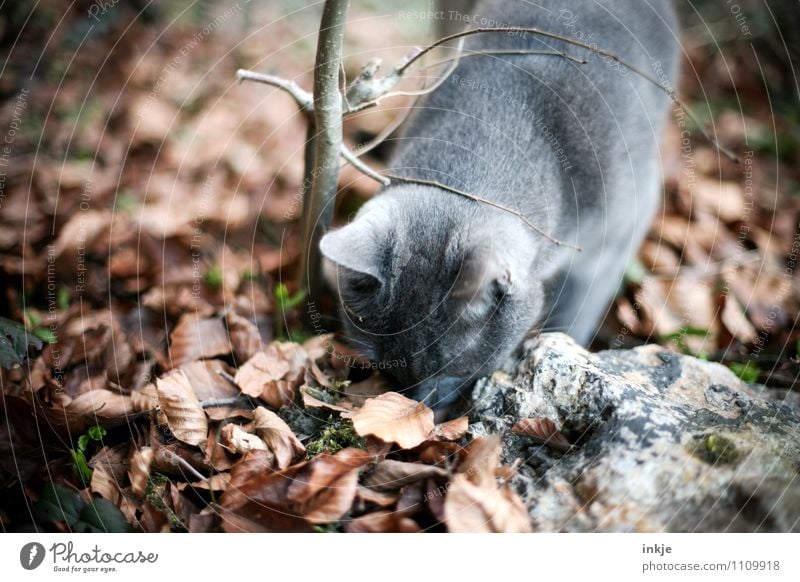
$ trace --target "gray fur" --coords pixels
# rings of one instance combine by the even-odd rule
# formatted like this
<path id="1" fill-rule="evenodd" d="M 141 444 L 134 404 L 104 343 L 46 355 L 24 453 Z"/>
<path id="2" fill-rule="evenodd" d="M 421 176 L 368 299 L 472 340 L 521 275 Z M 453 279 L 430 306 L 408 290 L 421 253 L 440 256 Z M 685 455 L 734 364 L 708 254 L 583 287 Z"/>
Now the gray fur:
<path id="1" fill-rule="evenodd" d="M 659 142 L 670 104 L 668 97 L 646 80 L 581 48 L 528 34 L 492 33 L 469 37 L 465 49 L 520 49 L 562 50 L 590 61 L 582 66 L 554 56 L 486 56 L 464 58 L 452 77 L 422 103 L 400 138 L 389 164 L 394 173 L 437 181 L 521 211 L 532 222 L 558 239 L 582 246 L 583 252 L 557 247 L 510 214 L 435 187 L 394 183 L 362 207 L 353 223 L 326 236 L 320 245 L 325 256 L 341 268 L 335 270 L 346 330 L 353 342 L 374 360 L 408 362 L 407 367 L 388 370 L 418 398 L 433 394 L 428 403 L 444 406 L 476 378 L 500 366 L 535 325 L 567 331 L 583 344 L 588 343 L 620 284 L 625 266 L 646 233 L 660 194 Z M 488 0 L 477 3 L 472 14 L 503 24 L 535 27 L 569 36 L 613 52 L 643 70 L 674 85 L 678 58 L 677 24 L 670 0 Z"/>

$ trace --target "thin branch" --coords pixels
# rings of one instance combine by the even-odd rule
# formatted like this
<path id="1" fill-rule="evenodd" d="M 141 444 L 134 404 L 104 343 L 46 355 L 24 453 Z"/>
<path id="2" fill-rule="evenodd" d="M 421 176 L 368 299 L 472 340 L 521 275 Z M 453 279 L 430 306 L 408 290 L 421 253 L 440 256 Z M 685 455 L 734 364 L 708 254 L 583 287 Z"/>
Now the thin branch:
<path id="1" fill-rule="evenodd" d="M 690 110 L 678 97 L 673 89 L 663 84 L 651 75 L 610 52 L 566 36 L 550 32 L 534 27 L 510 27 L 482 27 L 463 31 L 443 37 L 422 49 L 395 70 L 398 76 L 402 76 L 409 67 L 430 51 L 450 41 L 471 35 L 496 32 L 515 33 L 530 33 L 560 41 L 583 48 L 597 54 L 609 58 L 648 81 L 665 92 L 678 107 L 697 125 L 705 139 L 711 143 L 722 153 L 732 161 L 738 164 L 740 161 L 736 155 L 724 147 L 711 135 L 707 131 Z"/>
<path id="2" fill-rule="evenodd" d="M 161 447 L 160 451 L 172 465 L 178 466 L 179 465 L 186 470 L 197 479 L 201 481 L 206 481 L 209 479 L 199 472 L 189 463 L 184 459 L 172 451 L 164 447 Z"/>
<path id="3" fill-rule="evenodd" d="M 236 74 L 239 81 L 248 80 L 266 84 L 281 89 L 286 92 L 294 99 L 301 111 L 308 113 L 313 112 L 313 95 L 300 87 L 293 81 L 267 74 L 259 73 L 243 69 L 239 69 Z"/>
<path id="4" fill-rule="evenodd" d="M 293 98 L 301 111 L 305 113 L 311 118 L 314 112 L 313 96 L 292 81 L 271 75 L 241 69 L 236 73 L 239 80 L 248 80 L 263 83 L 284 90 Z M 389 181 L 356 157 L 343 143 L 341 156 L 358 170 L 383 185 L 388 185 Z"/>
<path id="5" fill-rule="evenodd" d="M 384 175 L 394 180 L 437 187 L 477 202 L 490 206 L 508 213 L 518 218 L 527 226 L 557 246 L 562 246 L 576 250 L 580 252 L 582 248 L 576 245 L 562 241 L 550 235 L 534 224 L 529 221 L 521 212 L 474 194 L 442 184 L 434 180 L 429 180 L 418 178 L 410 178 L 384 172 Z"/>
<path id="6" fill-rule="evenodd" d="M 314 159 L 310 195 L 305 201 L 303 211 L 303 258 L 300 271 L 302 289 L 307 291 L 311 301 L 318 301 L 321 290 L 321 259 L 319 251 L 319 240 L 332 221 L 334 202 L 339 176 L 339 158 L 342 153 L 342 129 L 343 97 L 339 87 L 344 32 L 349 0 L 326 0 L 321 21 L 316 54 L 313 97 L 315 137 L 314 142 Z"/>
<path id="7" fill-rule="evenodd" d="M 341 149 L 341 154 L 345 161 L 367 176 L 375 180 L 384 186 L 387 186 L 391 183 L 389 178 L 382 175 L 377 171 L 368 166 L 366 163 L 359 159 L 357 155 L 352 152 L 346 145 L 342 144 Z"/>
<path id="8" fill-rule="evenodd" d="M 241 406 L 247 406 L 254 407 L 253 400 L 247 396 L 235 396 L 216 399 L 211 399 L 200 401 L 200 404 L 203 409 L 210 408 L 230 407 Z"/>
<path id="9" fill-rule="evenodd" d="M 401 96 L 422 96 L 432 92 L 442 85 L 456 69 L 459 63 L 462 51 L 464 40 L 460 39 L 456 50 L 457 52 L 451 63 L 438 79 L 431 85 L 415 91 L 407 91 L 385 92 L 368 101 L 363 101 L 354 105 L 350 105 L 345 114 L 350 114 L 355 113 L 365 109 L 379 105 L 380 101 L 383 99 Z M 398 81 L 402 74 L 398 73 Z"/>
<path id="10" fill-rule="evenodd" d="M 576 64 L 583 65 L 589 63 L 584 59 L 579 58 L 562 51 L 552 50 L 508 50 L 498 49 L 496 50 L 486 50 L 470 52 L 466 52 L 461 55 L 461 58 L 488 56 L 508 56 L 525 55 L 554 56 L 563 58 Z M 457 57 L 451 57 L 423 67 L 423 70 L 435 67 L 451 61 Z"/>

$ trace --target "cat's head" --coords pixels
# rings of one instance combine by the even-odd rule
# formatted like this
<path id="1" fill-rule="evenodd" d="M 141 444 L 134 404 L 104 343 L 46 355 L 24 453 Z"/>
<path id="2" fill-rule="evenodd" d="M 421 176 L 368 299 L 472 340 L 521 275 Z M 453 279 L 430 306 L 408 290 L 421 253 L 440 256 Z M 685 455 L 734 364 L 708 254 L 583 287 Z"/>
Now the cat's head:
<path id="1" fill-rule="evenodd" d="M 327 281 L 337 290 L 346 336 L 365 355 L 406 388 L 405 394 L 440 409 L 452 403 L 478 377 L 490 373 L 502 364 L 538 318 L 543 304 L 541 280 L 535 276 L 535 263 L 530 234 L 516 217 L 451 193 L 425 186 L 397 185 L 365 204 L 351 223 L 324 236 L 320 245 L 326 260 Z"/>

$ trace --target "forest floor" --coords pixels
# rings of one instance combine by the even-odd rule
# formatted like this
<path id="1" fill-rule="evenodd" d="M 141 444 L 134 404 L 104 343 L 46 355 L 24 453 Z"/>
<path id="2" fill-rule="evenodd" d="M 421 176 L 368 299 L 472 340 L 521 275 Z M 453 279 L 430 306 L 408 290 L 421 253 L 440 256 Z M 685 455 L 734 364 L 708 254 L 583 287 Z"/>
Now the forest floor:
<path id="1" fill-rule="evenodd" d="M 121 531 L 397 531 L 526 530 L 530 526 L 518 496 L 504 482 L 514 467 L 500 467 L 500 441 L 489 438 L 466 443 L 467 418 L 435 425 L 429 408 L 392 392 L 378 373 L 336 338 L 332 302 L 320 306 L 320 326 L 304 328 L 299 315 L 305 300 L 292 281 L 301 250 L 298 231 L 305 125 L 290 99 L 267 87 L 234 82 L 237 68 L 277 72 L 309 88 L 318 14 L 281 18 L 290 11 L 282 1 L 260 8 L 207 4 L 144 10 L 139 2 L 121 3 L 102 12 L 54 1 L 29 16 L 22 3 L 1 18 L 2 43 L 9 55 L 0 78 L 4 138 L 0 190 L 0 384 L 4 413 L 0 419 L 0 522 L 4 531 Z M 800 239 L 800 115 L 792 94 L 794 81 L 765 24 L 753 23 L 753 37 L 742 43 L 735 21 L 714 13 L 714 36 L 700 23 L 687 27 L 681 95 L 724 146 L 739 154 L 739 165 L 722 157 L 678 111 L 664 146 L 665 201 L 604 325 L 595 348 L 623 348 L 650 342 L 729 365 L 742 378 L 780 391 L 795 390 L 798 372 L 800 293 L 796 271 Z M 393 28 L 391 17 L 353 10 L 347 37 L 348 79 L 373 55 L 396 63 L 410 47 L 426 41 L 424 22 Z M 344 128 L 349 143 L 363 143 L 409 106 L 401 101 L 355 116 Z M 377 190 L 370 180 L 344 167 L 336 214 L 342 222 Z M 543 422 L 518 429 L 558 447 L 556 428 Z"/>

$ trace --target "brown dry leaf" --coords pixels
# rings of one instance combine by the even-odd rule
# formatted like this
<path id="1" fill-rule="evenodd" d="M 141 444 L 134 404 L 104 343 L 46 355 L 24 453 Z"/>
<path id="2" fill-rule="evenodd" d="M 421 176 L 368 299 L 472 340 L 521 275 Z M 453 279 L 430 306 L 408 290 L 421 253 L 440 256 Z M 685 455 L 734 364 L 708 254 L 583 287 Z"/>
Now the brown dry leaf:
<path id="1" fill-rule="evenodd" d="M 253 450 L 268 450 L 267 445 L 256 435 L 248 433 L 239 426 L 234 424 L 227 424 L 222 429 L 220 434 L 221 438 L 221 446 L 232 452 L 243 455 Z"/>
<path id="2" fill-rule="evenodd" d="M 252 420 L 254 410 L 237 406 L 214 406 L 212 407 L 206 407 L 205 411 L 210 421 L 220 421 L 238 418 Z"/>
<path id="3" fill-rule="evenodd" d="M 451 481 L 444 503 L 445 519 L 449 531 L 459 533 L 475 532 L 480 533 L 526 533 L 532 531 L 530 520 L 525 506 L 516 494 L 509 488 L 485 487 L 474 483 L 464 474 L 456 474 Z"/>
<path id="4" fill-rule="evenodd" d="M 173 366 L 178 366 L 182 364 L 198 360 L 211 358 L 228 354 L 233 351 L 224 323 L 221 319 L 217 318 L 204 319 L 193 314 L 191 315 L 184 315 L 170 335 L 170 347 L 169 352 Z"/>
<path id="5" fill-rule="evenodd" d="M 394 392 L 388 392 L 375 398 L 368 399 L 358 413 L 352 417 L 353 424 L 356 431 L 360 436 L 372 435 L 386 442 L 394 442 L 400 447 L 406 449 L 413 448 L 425 441 L 434 429 L 434 414 L 432 410 L 422 403 L 414 401 Z"/>
<path id="6" fill-rule="evenodd" d="M 95 389 L 84 393 L 73 399 L 64 409 L 68 416 L 83 417 L 97 424 L 105 420 L 123 422 L 135 411 L 130 397 L 104 389 Z"/>
<path id="7" fill-rule="evenodd" d="M 230 370 L 226 364 L 219 360 L 205 360 L 203 361 L 193 361 L 180 365 L 179 369 L 184 372 L 196 396 L 199 401 L 221 399 L 237 396 L 241 393 L 229 380 L 225 379 L 224 374 L 230 375 Z"/>
<path id="8" fill-rule="evenodd" d="M 305 453 L 305 448 L 288 425 L 275 413 L 263 407 L 257 407 L 254 412 L 254 425 L 257 435 L 263 440 L 267 447 L 275 456 L 279 469 L 285 469 L 295 460 L 302 457 Z"/>
<path id="9" fill-rule="evenodd" d="M 366 503 L 371 503 L 381 507 L 388 507 L 397 502 L 399 495 L 395 493 L 380 492 L 364 486 L 359 486 L 357 489 L 357 495 L 359 499 Z"/>
<path id="10" fill-rule="evenodd" d="M 458 468 L 458 472 L 467 476 L 472 483 L 489 488 L 496 487 L 496 470 L 500 465 L 502 453 L 502 444 L 500 438 L 496 435 L 477 438 L 471 442 L 467 449 L 467 456 Z"/>
<path id="11" fill-rule="evenodd" d="M 437 465 L 445 465 L 459 460 L 463 457 L 466 450 L 454 442 L 442 441 L 433 441 L 425 443 L 415 450 L 418 460 L 423 463 Z"/>
<path id="12" fill-rule="evenodd" d="M 90 486 L 92 492 L 109 501 L 117 506 L 121 498 L 121 495 L 118 483 L 110 471 L 103 464 L 99 464 L 93 469 Z"/>
<path id="13" fill-rule="evenodd" d="M 347 398 L 357 406 L 362 406 L 368 399 L 376 397 L 387 392 L 388 389 L 386 381 L 383 377 L 376 373 L 363 381 L 345 386 L 343 390 Z"/>
<path id="14" fill-rule="evenodd" d="M 322 408 L 342 413 L 342 417 L 349 418 L 352 413 L 356 410 L 352 404 L 346 400 L 336 404 L 325 402 L 316 398 L 310 394 L 307 386 L 301 386 L 300 390 L 302 397 L 303 404 L 305 408 Z"/>
<path id="15" fill-rule="evenodd" d="M 387 459 L 379 462 L 375 466 L 364 479 L 364 485 L 379 491 L 393 491 L 420 480 L 431 478 L 442 479 L 447 478 L 447 473 L 444 469 L 431 465 L 399 461 Z"/>
<path id="16" fill-rule="evenodd" d="M 719 298 L 723 304 L 720 316 L 721 321 L 723 325 L 731 335 L 744 344 L 751 344 L 757 340 L 758 333 L 751 323 L 738 300 L 732 295 L 723 295 Z"/>
<path id="17" fill-rule="evenodd" d="M 396 512 L 382 511 L 378 511 L 353 519 L 345 528 L 348 533 L 417 533 L 422 531 L 418 524 L 412 519 Z"/>
<path id="18" fill-rule="evenodd" d="M 229 311 L 226 317 L 230 342 L 234 352 L 245 361 L 249 359 L 262 348 L 262 341 L 258 329 L 254 323 L 248 319 Z"/>
<path id="19" fill-rule="evenodd" d="M 132 392 L 130 398 L 134 410 L 138 412 L 148 412 L 154 409 L 158 406 L 158 394 L 155 384 L 147 384 L 141 388 Z"/>
<path id="20" fill-rule="evenodd" d="M 106 210 L 89 210 L 75 213 L 61 229 L 55 244 L 54 253 L 57 260 L 64 255 L 64 262 L 73 265 L 77 264 L 76 259 L 80 251 L 91 246 L 95 239 L 110 228 L 112 218 L 110 213 Z"/>
<path id="21" fill-rule="evenodd" d="M 544 417 L 539 418 L 533 418 L 523 419 L 514 424 L 511 431 L 515 434 L 521 435 L 533 438 L 559 451 L 565 451 L 569 450 L 571 446 L 568 440 L 558 429 L 553 421 Z"/>
<path id="22" fill-rule="evenodd" d="M 460 439 L 467 433 L 469 426 L 469 419 L 466 415 L 447 422 L 436 425 L 431 436 L 431 440 L 455 441 Z"/>
<path id="23" fill-rule="evenodd" d="M 208 433 L 208 423 L 207 418 L 199 402 L 185 373 L 181 370 L 178 370 L 156 380 L 160 408 L 166 417 L 166 421 L 174 437 L 179 440 L 190 445 L 199 446 L 206 441 Z"/>
<path id="24" fill-rule="evenodd" d="M 370 454 L 358 449 L 345 449 L 332 456 L 323 454 L 307 462 L 298 464 L 281 471 L 269 473 L 264 470 L 264 456 L 251 454 L 231 471 L 232 479 L 220 501 L 223 528 L 229 532 L 243 531 L 276 532 L 310 531 L 310 524 L 337 521 L 350 509 L 356 494 L 359 469 L 371 460 Z"/>
<path id="25" fill-rule="evenodd" d="M 272 343 L 264 350 L 257 353 L 239 368 L 234 379 L 244 394 L 261 399 L 273 408 L 279 408 L 294 402 L 296 392 L 302 382 L 308 357 L 304 349 L 297 344 L 283 343 Z"/>
<path id="26" fill-rule="evenodd" d="M 499 468 L 502 451 L 502 443 L 497 435 L 475 439 L 467 449 L 467 456 L 450 482 L 444 504 L 445 521 L 450 532 L 531 532 L 530 520 L 524 505 L 517 495 L 506 484 L 499 488 L 495 475 Z"/>
<path id="27" fill-rule="evenodd" d="M 154 450 L 150 447 L 143 447 L 134 451 L 130 461 L 129 472 L 129 479 L 131 483 L 131 490 L 134 495 L 140 498 L 144 496 L 147 486 L 150 473 L 150 469 L 154 454 Z"/>
<path id="28" fill-rule="evenodd" d="M 349 511 L 355 497 L 358 484 L 359 469 L 372 460 L 371 455 L 360 449 L 349 448 L 341 451 L 332 456 L 322 454 L 306 464 L 288 488 L 287 499 L 291 504 L 300 509 L 305 518 L 311 523 L 318 524 L 336 521 Z"/>
<path id="29" fill-rule="evenodd" d="M 219 473 L 213 475 L 207 479 L 190 483 L 184 482 L 177 483 L 177 488 L 179 491 L 183 491 L 188 488 L 204 490 L 210 490 L 224 492 L 227 488 L 231 480 L 230 474 L 226 473 Z"/>

